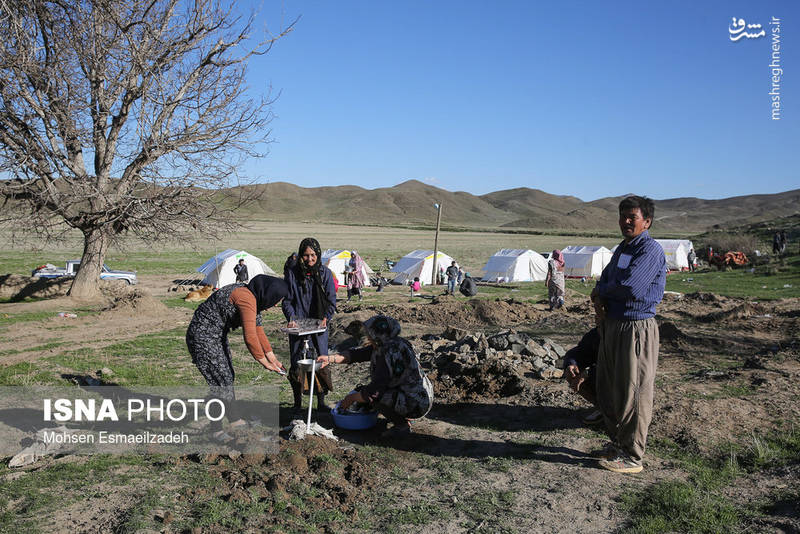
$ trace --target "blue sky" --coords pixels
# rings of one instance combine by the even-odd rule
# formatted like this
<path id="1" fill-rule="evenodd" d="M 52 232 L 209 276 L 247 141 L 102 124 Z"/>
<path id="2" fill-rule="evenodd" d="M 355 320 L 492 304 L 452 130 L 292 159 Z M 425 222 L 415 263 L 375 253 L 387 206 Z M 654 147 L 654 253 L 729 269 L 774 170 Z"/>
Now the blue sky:
<path id="1" fill-rule="evenodd" d="M 255 92 L 270 86 L 279 97 L 273 105 L 272 142 L 267 158 L 249 162 L 242 172 L 256 181 L 286 181 L 305 187 L 351 184 L 369 188 L 388 187 L 413 178 L 445 189 L 480 194 L 522 186 L 588 200 L 634 192 L 660 199 L 682 197 L 717 198 L 800 189 L 800 57 L 800 2 L 683 1 L 679 2 L 391 1 L 288 1 L 264 4 L 258 20 L 273 30 L 300 15 L 294 31 L 277 42 L 269 54 L 251 62 L 250 83 Z M 780 18 L 781 120 L 771 119 L 771 17 Z M 732 16 L 763 27 L 768 36 L 731 42 Z"/>

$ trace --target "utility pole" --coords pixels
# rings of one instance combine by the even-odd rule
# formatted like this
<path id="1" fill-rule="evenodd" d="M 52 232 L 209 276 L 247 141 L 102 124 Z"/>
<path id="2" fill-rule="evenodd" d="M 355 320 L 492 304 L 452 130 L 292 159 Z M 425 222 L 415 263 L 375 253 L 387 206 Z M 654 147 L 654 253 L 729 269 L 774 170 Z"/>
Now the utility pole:
<path id="1" fill-rule="evenodd" d="M 437 209 L 437 217 L 433 258 L 432 285 L 436 285 L 437 281 L 438 267 L 438 238 L 440 227 L 441 216 L 442 206 L 441 202 L 433 204 Z"/>

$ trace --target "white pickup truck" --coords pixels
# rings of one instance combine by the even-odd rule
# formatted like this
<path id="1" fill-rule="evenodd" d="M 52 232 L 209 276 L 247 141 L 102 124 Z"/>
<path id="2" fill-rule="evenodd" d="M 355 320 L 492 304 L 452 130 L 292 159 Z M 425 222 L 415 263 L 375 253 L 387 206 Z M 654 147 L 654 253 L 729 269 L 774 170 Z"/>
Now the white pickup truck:
<path id="1" fill-rule="evenodd" d="M 78 271 L 80 266 L 80 260 L 68 260 L 64 269 L 51 264 L 47 264 L 36 268 L 32 272 L 32 277 L 47 278 L 74 277 Z M 109 269 L 107 265 L 103 264 L 100 276 L 101 279 L 108 280 L 122 280 L 126 282 L 131 286 L 137 283 L 136 271 L 129 271 L 113 270 Z"/>

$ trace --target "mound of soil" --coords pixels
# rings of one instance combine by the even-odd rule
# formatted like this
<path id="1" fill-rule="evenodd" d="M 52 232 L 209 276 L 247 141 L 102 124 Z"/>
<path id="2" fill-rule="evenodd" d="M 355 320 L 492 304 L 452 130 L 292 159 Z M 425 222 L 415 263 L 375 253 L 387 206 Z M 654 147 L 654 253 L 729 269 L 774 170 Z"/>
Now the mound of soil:
<path id="1" fill-rule="evenodd" d="M 684 295 L 683 298 L 687 300 L 699 302 L 707 304 L 716 304 L 722 302 L 724 298 L 711 293 L 700 292 L 689 293 Z"/>
<path id="2" fill-rule="evenodd" d="M 697 318 L 698 321 L 704 323 L 710 323 L 734 321 L 748 318 L 754 315 L 763 315 L 765 311 L 763 306 L 757 303 L 746 302 L 733 308 L 710 313 Z"/>
<path id="3" fill-rule="evenodd" d="M 166 306 L 161 302 L 153 297 L 148 293 L 140 289 L 131 288 L 126 285 L 115 282 L 110 283 L 101 281 L 101 292 L 106 296 L 110 298 L 110 302 L 104 311 L 129 312 L 135 312 L 138 314 L 156 314 L 165 310 Z"/>
<path id="4" fill-rule="evenodd" d="M 450 362 L 440 361 L 435 369 L 427 374 L 434 387 L 434 394 L 437 401 L 450 403 L 467 400 L 472 401 L 482 401 L 514 396 L 525 392 L 528 384 L 519 366 L 515 366 L 511 361 L 505 358 L 493 357 L 480 361 L 473 357 L 464 355 Z"/>
<path id="5" fill-rule="evenodd" d="M 0 276 L 0 298 L 9 298 L 12 302 L 21 301 L 26 298 L 43 299 L 51 299 L 66 296 L 72 284 L 72 278 L 51 279 L 8 274 Z M 100 280 L 99 285 L 102 300 L 108 301 L 103 311 L 114 310 L 133 310 L 139 313 L 156 313 L 166 309 L 163 304 L 141 289 L 131 287 L 122 281 Z"/>
<path id="6" fill-rule="evenodd" d="M 6 298 L 11 300 L 12 302 L 21 301 L 28 297 L 33 298 L 52 298 L 66 295 L 71 285 L 72 280 L 68 278 L 56 279 L 50 279 L 24 276 L 12 274 L 0 275 L 0 298 Z"/>
<path id="7" fill-rule="evenodd" d="M 427 335 L 419 344 L 420 360 L 434 386 L 436 400 L 448 402 L 470 401 L 491 402 L 498 399 L 531 394 L 531 378 L 560 378 L 562 374 L 561 368 L 565 351 L 561 346 L 546 338 L 537 338 L 512 331 L 503 331 L 489 337 L 482 333 L 471 334 L 451 326 L 441 336 Z"/>
<path id="8" fill-rule="evenodd" d="M 182 461 L 208 463 L 209 473 L 217 480 L 214 489 L 202 488 L 191 490 L 187 496 L 193 505 L 200 506 L 212 497 L 220 497 L 226 500 L 245 504 L 257 502 L 266 505 L 266 513 L 248 518 L 245 526 L 248 531 L 262 531 L 288 528 L 312 519 L 312 515 L 321 511 L 338 512 L 353 519 L 357 518 L 358 505 L 368 498 L 371 488 L 377 483 L 374 476 L 375 460 L 356 448 L 342 449 L 337 442 L 316 436 L 308 436 L 304 440 L 295 442 L 281 441 L 281 452 L 277 455 L 255 454 L 238 456 L 232 463 L 222 456 L 212 455 L 184 457 Z M 211 527 L 207 532 L 230 532 L 223 528 Z M 302 499 L 302 508 L 291 503 Z"/>
<path id="9" fill-rule="evenodd" d="M 363 306 L 354 307 L 346 305 L 339 306 L 339 316 L 347 325 L 355 318 L 362 320 L 377 314 L 389 315 L 402 323 L 414 323 L 434 325 L 483 326 L 501 326 L 537 321 L 544 313 L 533 304 L 512 299 L 501 299 L 493 300 L 473 299 L 465 301 L 446 296 L 440 296 L 424 303 L 407 305 Z M 358 317 L 353 316 L 356 312 Z"/>
<path id="10" fill-rule="evenodd" d="M 659 336 L 661 341 L 672 341 L 684 339 L 687 337 L 673 322 L 665 321 L 659 324 Z"/>

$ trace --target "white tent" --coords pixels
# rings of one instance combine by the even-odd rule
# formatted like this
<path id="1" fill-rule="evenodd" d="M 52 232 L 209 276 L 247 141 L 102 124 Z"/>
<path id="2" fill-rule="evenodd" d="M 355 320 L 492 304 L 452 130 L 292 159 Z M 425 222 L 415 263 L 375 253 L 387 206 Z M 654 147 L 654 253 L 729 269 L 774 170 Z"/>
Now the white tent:
<path id="1" fill-rule="evenodd" d="M 664 251 L 668 270 L 677 270 L 688 269 L 689 266 L 687 257 L 689 250 L 693 248 L 693 244 L 690 240 L 670 239 L 656 239 L 655 241 L 659 243 Z"/>
<path id="2" fill-rule="evenodd" d="M 433 250 L 416 250 L 411 252 L 399 260 L 391 270 L 392 273 L 397 273 L 392 282 L 396 284 L 404 284 L 418 276 L 422 285 L 428 285 L 431 283 L 433 271 Z M 453 258 L 438 250 L 437 257 L 437 268 L 441 271 L 451 265 Z"/>
<path id="3" fill-rule="evenodd" d="M 248 274 L 250 279 L 260 274 L 275 275 L 275 272 L 265 263 L 260 259 L 244 251 L 232 249 L 228 249 L 211 258 L 196 270 L 205 275 L 202 284 L 219 288 L 236 282 L 236 275 L 233 270 L 235 265 L 237 265 L 240 259 L 244 259 L 248 270 Z"/>
<path id="4" fill-rule="evenodd" d="M 501 249 L 489 258 L 483 269 L 483 275 L 482 280 L 496 282 L 496 281 L 513 282 L 540 281 L 545 280 L 548 268 L 547 260 L 541 255 L 529 249 Z"/>
<path id="5" fill-rule="evenodd" d="M 612 252 L 604 246 L 569 246 L 561 250 L 564 257 L 565 265 L 564 272 L 566 277 L 599 277 L 604 268 L 611 260 Z"/>
<path id="6" fill-rule="evenodd" d="M 344 274 L 345 269 L 348 265 L 352 256 L 350 250 L 340 250 L 326 249 L 322 255 L 322 264 L 328 267 L 334 274 L 340 284 L 344 284 L 345 279 Z M 370 274 L 374 274 L 374 271 L 364 262 L 362 270 L 366 286 L 370 286 Z"/>

